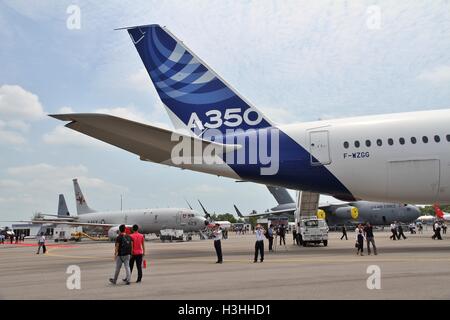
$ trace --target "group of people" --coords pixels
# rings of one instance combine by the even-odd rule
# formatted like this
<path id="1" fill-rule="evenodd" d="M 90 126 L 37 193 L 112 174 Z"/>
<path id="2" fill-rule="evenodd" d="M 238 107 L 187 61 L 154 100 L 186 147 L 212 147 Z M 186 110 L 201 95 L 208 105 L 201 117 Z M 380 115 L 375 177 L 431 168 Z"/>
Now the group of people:
<path id="1" fill-rule="evenodd" d="M 390 225 L 390 229 L 392 234 L 390 237 L 390 239 L 395 240 L 400 240 L 401 238 L 406 239 L 408 238 L 404 235 L 404 234 L 402 225 L 400 224 L 395 221 Z"/>
<path id="2" fill-rule="evenodd" d="M 433 223 L 433 231 L 434 233 L 432 237 L 433 240 L 442 240 L 441 232 L 441 230 L 443 234 L 447 234 L 446 233 L 447 226 L 446 225 L 443 221 L 437 220 Z"/>
<path id="3" fill-rule="evenodd" d="M 285 238 L 286 231 L 286 227 L 282 224 L 274 227 L 270 225 L 267 231 L 259 224 L 257 224 L 254 230 L 255 236 L 256 236 L 254 258 L 253 262 L 256 263 L 258 260 L 262 263 L 264 260 L 264 239 L 267 238 L 269 242 L 269 251 L 273 251 L 273 245 L 274 235 L 280 236 L 280 245 L 286 245 Z M 223 264 L 223 256 L 221 242 L 223 238 L 223 232 L 219 224 L 215 224 L 213 231 L 214 248 L 216 253 L 217 259 L 216 264 Z"/>
<path id="4" fill-rule="evenodd" d="M 9 240 L 9 241 L 12 245 L 15 241 L 16 244 L 20 242 L 24 242 L 25 238 L 25 234 L 9 235 L 7 236 L 3 234 L 0 234 L 0 244 L 3 244 Z"/>
<path id="5" fill-rule="evenodd" d="M 366 225 L 360 224 L 359 224 L 355 230 L 355 247 L 357 250 L 357 255 L 359 255 L 363 256 L 364 246 L 364 241 L 366 241 L 367 245 L 367 250 L 369 256 L 371 253 L 371 244 L 375 255 L 377 255 L 377 248 L 375 244 L 374 234 L 373 231 L 373 226 L 369 223 L 364 224 Z"/>

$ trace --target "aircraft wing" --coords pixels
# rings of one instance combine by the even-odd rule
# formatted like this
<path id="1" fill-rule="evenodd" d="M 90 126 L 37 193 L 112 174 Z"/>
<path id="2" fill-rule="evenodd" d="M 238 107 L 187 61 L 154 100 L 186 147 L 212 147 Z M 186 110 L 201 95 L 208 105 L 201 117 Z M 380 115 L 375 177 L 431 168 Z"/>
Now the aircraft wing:
<path id="1" fill-rule="evenodd" d="M 212 146 L 220 149 L 222 153 L 234 151 L 240 148 L 240 145 L 217 143 L 186 134 L 180 133 L 157 127 L 152 126 L 105 114 L 89 113 L 76 113 L 72 114 L 54 114 L 50 116 L 63 121 L 71 121 L 64 126 L 105 142 L 135 154 L 139 156 L 141 160 L 172 165 L 182 168 L 192 168 L 190 164 L 179 164 L 173 163 L 172 151 L 181 141 L 192 143 L 194 142 L 201 143 L 203 151 L 207 146 Z"/>
<path id="2" fill-rule="evenodd" d="M 267 211 L 269 212 L 251 214 L 247 215 L 243 215 L 237 207 L 238 206 L 234 205 L 234 208 L 237 214 L 240 218 L 262 217 L 273 215 L 279 215 L 286 214 L 290 215 L 294 214 L 295 209 L 291 209 L 274 211 Z"/>

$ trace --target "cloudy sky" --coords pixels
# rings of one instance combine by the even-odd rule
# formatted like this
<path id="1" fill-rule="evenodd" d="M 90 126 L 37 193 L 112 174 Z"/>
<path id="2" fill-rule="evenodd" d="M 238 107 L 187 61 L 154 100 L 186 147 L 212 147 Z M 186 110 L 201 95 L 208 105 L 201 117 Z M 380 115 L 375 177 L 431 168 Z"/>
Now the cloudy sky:
<path id="1" fill-rule="evenodd" d="M 122 194 L 125 208 L 184 206 L 184 197 L 192 202 L 200 197 L 210 211 L 231 212 L 233 203 L 239 204 L 243 211 L 260 210 L 273 206 L 274 201 L 264 187 L 251 184 L 238 184 L 231 180 L 139 161 L 135 156 L 64 128 L 60 122 L 46 115 L 61 112 L 104 112 L 140 121 L 171 127 L 170 122 L 134 48 L 126 31 L 112 31 L 119 27 L 155 23 L 166 26 L 258 108 L 275 122 L 284 123 L 360 115 L 446 108 L 450 107 L 450 1 L 279 1 L 205 1 L 125 1 L 1 0 L 0 6 L 0 220 L 29 218 L 35 211 L 55 213 L 58 193 L 65 193 L 69 208 L 73 213 L 75 205 L 71 180 L 77 176 L 91 207 L 99 209 L 119 209 Z M 80 13 L 79 29 L 72 18 L 78 8 Z"/>

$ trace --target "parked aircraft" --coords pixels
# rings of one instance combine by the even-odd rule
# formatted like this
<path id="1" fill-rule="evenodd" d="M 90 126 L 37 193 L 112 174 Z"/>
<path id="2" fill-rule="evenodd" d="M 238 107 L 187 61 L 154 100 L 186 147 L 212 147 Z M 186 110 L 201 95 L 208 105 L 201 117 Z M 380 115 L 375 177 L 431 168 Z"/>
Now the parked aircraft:
<path id="1" fill-rule="evenodd" d="M 104 114 L 64 114 L 50 115 L 60 120 L 70 122 L 65 126 L 138 155 L 141 160 L 269 185 L 274 185 L 307 192 L 311 203 L 313 199 L 317 209 L 319 194 L 327 194 L 344 201 L 364 200 L 403 203 L 435 203 L 450 204 L 450 149 L 449 110 L 440 110 L 389 114 L 318 121 L 286 125 L 276 125 L 237 92 L 189 49 L 166 28 L 155 24 L 126 28 L 177 131 L 168 130 Z"/>
<path id="2" fill-rule="evenodd" d="M 364 201 L 351 202 L 331 204 L 325 204 L 319 205 L 318 209 L 322 211 L 322 218 L 326 219 L 328 225 L 336 225 L 353 224 L 369 222 L 373 225 L 384 225 L 389 224 L 395 221 L 400 222 L 409 223 L 417 219 L 420 215 L 420 210 L 416 207 L 412 205 L 389 203 L 383 203 Z M 238 215 L 243 218 L 273 215 L 294 215 L 297 205 L 287 190 L 279 187 L 266 186 L 279 204 L 275 207 L 270 209 L 262 213 L 253 213 L 244 217 L 236 206 L 234 206 Z"/>
<path id="3" fill-rule="evenodd" d="M 119 225 L 123 224 L 130 226 L 135 224 L 139 225 L 141 232 L 145 234 L 152 233 L 159 234 L 162 229 L 173 229 L 182 230 L 186 233 L 201 232 L 209 223 L 207 219 L 192 209 L 178 208 L 137 209 L 133 210 L 113 211 L 101 212 L 91 209 L 88 205 L 78 183 L 77 179 L 73 179 L 77 211 L 77 216 L 68 216 L 64 213 L 68 212 L 64 197 L 60 198 L 58 213 L 58 218 L 54 219 L 40 218 L 26 222 L 76 226 L 80 226 L 84 228 L 101 228 L 108 231 L 108 236 L 113 239 L 118 233 Z M 64 214 L 64 218 L 60 216 Z"/>

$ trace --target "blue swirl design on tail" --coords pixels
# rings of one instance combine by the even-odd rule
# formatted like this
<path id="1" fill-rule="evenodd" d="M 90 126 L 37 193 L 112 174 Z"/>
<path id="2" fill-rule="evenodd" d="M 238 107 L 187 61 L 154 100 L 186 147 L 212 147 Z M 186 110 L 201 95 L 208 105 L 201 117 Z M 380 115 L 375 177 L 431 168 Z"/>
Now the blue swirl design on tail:
<path id="1" fill-rule="evenodd" d="M 270 127 L 270 121 L 263 117 L 260 112 L 246 102 L 227 84 L 178 40 L 166 30 L 158 25 L 150 25 L 148 26 L 129 28 L 128 31 L 159 95 L 162 101 L 186 126 L 193 112 L 197 114 L 202 123 L 207 123 L 210 118 L 205 114 L 209 111 L 214 110 L 218 111 L 223 115 L 229 108 L 238 108 L 243 113 L 250 108 L 262 116 L 262 121 L 250 124 L 243 121 L 239 128 L 244 130 L 252 128 L 256 129 Z M 228 128 L 222 125 L 217 128 L 223 132 Z M 249 113 L 253 118 L 249 120 L 255 120 L 259 115 Z"/>

